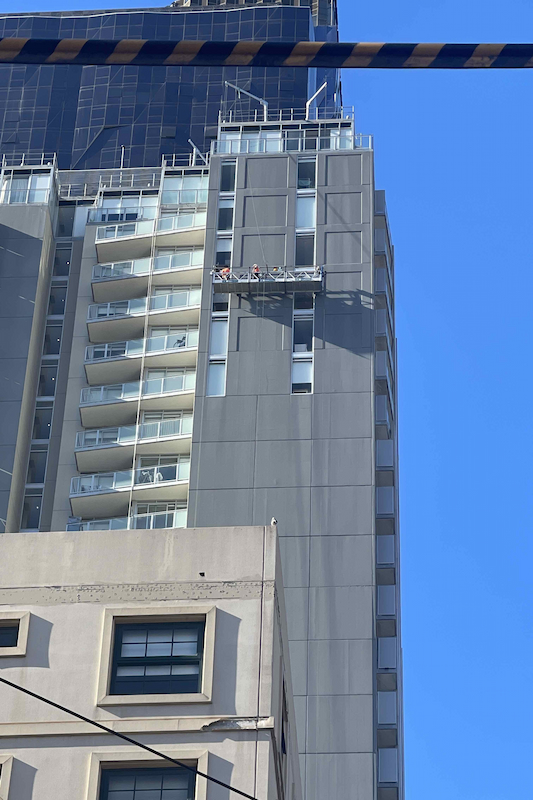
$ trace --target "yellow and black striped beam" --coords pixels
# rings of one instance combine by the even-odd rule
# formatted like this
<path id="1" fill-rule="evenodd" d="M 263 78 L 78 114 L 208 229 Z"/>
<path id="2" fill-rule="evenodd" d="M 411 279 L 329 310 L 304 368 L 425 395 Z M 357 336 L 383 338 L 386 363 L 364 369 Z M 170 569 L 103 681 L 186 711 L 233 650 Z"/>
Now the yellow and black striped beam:
<path id="1" fill-rule="evenodd" d="M 436 43 L 414 44 L 377 43 L 268 42 L 248 41 L 228 42 L 206 41 L 171 41 L 128 39 L 114 40 L 92 39 L 52 39 L 0 37 L 0 63 L 42 64 L 113 65 L 166 66 L 228 66 L 411 69 L 428 68 L 432 69 L 533 68 L 533 44 L 444 44 Z"/>

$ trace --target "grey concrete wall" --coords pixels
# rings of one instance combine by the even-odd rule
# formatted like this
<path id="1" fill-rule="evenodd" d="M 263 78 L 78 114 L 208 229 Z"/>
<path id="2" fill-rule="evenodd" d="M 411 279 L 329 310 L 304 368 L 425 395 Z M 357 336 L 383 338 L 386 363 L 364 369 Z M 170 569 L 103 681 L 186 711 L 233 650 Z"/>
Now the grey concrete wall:
<path id="1" fill-rule="evenodd" d="M 206 353 L 211 299 L 209 281 L 205 275 L 189 503 L 189 525 L 202 526 L 217 524 L 265 524 L 274 515 L 279 526 L 303 779 L 308 800 L 330 796 L 371 800 L 375 797 L 374 658 L 374 531 L 373 230 L 373 178 L 372 153 L 350 152 L 318 155 L 317 190 L 317 261 L 326 267 L 326 291 L 316 296 L 314 356 L 315 394 L 291 395 L 292 296 L 232 297 L 226 397 L 205 397 Z M 255 263 L 294 265 L 296 182 L 296 157 L 279 154 L 238 158 L 233 264 L 245 266 Z M 211 265 L 218 177 L 218 159 L 213 159 L 205 268 Z"/>
<path id="2" fill-rule="evenodd" d="M 33 412 L 38 382 L 51 273 L 50 247 L 51 243 L 51 223 L 48 208 L 44 206 L 0 205 L 0 478 L 0 530 L 4 531 L 9 510 L 8 530 L 19 530 L 33 418 Z"/>

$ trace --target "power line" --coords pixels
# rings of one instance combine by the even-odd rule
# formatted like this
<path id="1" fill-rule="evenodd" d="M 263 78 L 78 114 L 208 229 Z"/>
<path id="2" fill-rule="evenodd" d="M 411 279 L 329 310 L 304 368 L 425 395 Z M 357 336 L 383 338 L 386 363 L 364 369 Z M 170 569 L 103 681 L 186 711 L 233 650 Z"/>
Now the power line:
<path id="1" fill-rule="evenodd" d="M 314 67 L 329 68 L 414 69 L 426 68 L 435 69 L 517 69 L 533 67 L 533 44 L 457 43 L 345 43 L 301 41 L 297 42 L 164 40 L 123 39 L 116 40 L 63 38 L 59 39 L 0 37 L 0 63 L 41 64 L 176 66 Z"/>
<path id="2" fill-rule="evenodd" d="M 113 730 L 102 724 L 88 718 L 83 715 L 16 684 L 4 678 L 0 677 L 0 682 L 5 684 L 26 694 L 64 712 L 79 719 L 112 735 L 122 739 L 141 748 L 154 755 L 172 763 L 212 782 L 230 790 L 232 792 L 250 800 L 258 800 L 254 796 L 237 789 L 226 783 L 204 773 L 199 770 L 150 747 L 126 735 Z"/>

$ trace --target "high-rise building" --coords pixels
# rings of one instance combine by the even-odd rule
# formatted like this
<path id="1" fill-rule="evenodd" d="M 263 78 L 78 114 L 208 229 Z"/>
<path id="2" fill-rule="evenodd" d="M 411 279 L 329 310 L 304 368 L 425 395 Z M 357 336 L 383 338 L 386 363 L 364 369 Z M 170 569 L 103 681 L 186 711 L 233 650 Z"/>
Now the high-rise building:
<path id="1" fill-rule="evenodd" d="M 7 532 L 119 530 L 200 527 L 265 525 L 276 518 L 280 537 L 303 787 L 306 800 L 327 796 L 368 800 L 404 800 L 399 588 L 397 419 L 393 255 L 383 193 L 374 187 L 372 138 L 356 132 L 353 111 L 340 105 L 337 74 L 316 75 L 314 70 L 267 70 L 117 67 L 25 66 L 0 66 L 0 76 L 7 76 L 3 155 L 0 195 L 0 458 L 0 516 Z M 310 5 L 247 4 L 242 8 L 180 8 L 2 17 L 10 36 L 33 30 L 61 35 L 144 38 L 307 38 L 316 34 Z M 309 103 L 324 77 L 330 79 L 327 89 Z M 167 122 L 174 132 L 165 155 Z M 24 98 L 14 110 L 11 90 Z"/>

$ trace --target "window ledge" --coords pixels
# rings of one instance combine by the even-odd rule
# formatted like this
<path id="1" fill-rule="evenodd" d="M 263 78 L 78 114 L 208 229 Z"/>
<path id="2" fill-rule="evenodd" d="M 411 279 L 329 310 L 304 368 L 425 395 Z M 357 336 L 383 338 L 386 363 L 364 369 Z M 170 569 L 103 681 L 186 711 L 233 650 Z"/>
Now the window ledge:
<path id="1" fill-rule="evenodd" d="M 120 706 L 143 705 L 172 704 L 185 704 L 208 703 L 212 702 L 212 698 L 204 693 L 194 693 L 172 694 L 150 694 L 128 695 L 106 695 L 100 698 L 97 703 L 98 706 Z"/>

